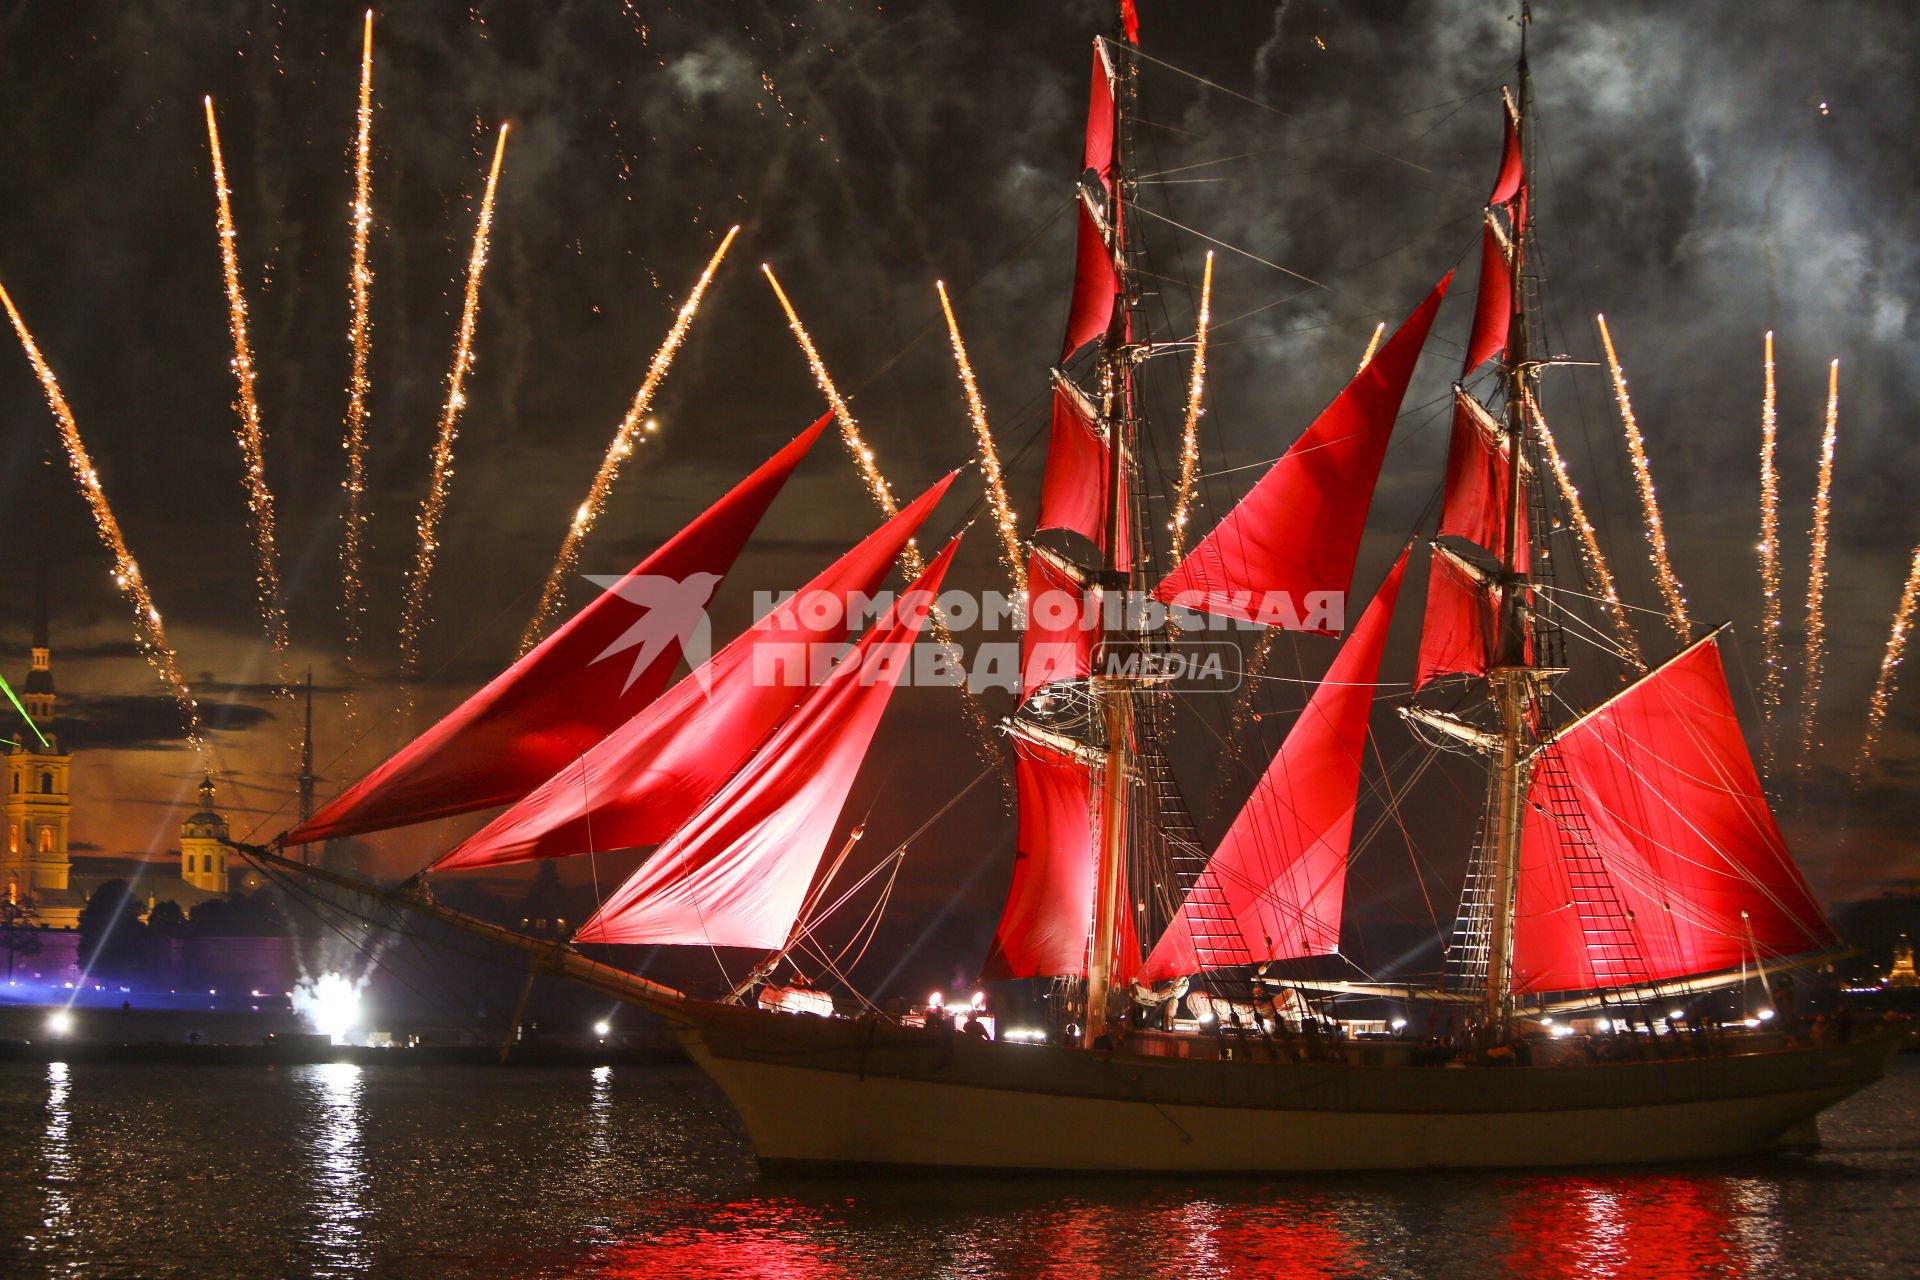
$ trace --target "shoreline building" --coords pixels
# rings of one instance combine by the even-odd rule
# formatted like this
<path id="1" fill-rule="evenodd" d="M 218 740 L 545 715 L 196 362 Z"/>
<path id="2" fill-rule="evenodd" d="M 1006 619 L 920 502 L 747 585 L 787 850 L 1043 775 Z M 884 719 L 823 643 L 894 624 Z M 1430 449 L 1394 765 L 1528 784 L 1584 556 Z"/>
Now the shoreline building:
<path id="1" fill-rule="evenodd" d="M 30 665 L 21 695 L 30 722 L 7 756 L 6 830 L 4 851 L 0 855 L 0 884 L 11 900 L 32 897 L 38 922 L 49 928 L 76 928 L 84 897 L 70 885 L 71 753 L 61 749 L 55 729 L 56 692 L 51 670 L 45 560 L 40 567 Z"/>

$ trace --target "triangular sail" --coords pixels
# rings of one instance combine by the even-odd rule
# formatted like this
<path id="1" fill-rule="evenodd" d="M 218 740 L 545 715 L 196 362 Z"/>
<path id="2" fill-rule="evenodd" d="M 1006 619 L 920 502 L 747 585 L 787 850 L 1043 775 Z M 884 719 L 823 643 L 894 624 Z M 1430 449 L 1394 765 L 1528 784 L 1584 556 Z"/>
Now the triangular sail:
<path id="1" fill-rule="evenodd" d="M 591 917 L 576 937 L 579 942 L 676 944 L 776 948 L 786 944 L 894 688 L 911 665 L 913 648 L 959 542 L 957 536 L 896 602 L 894 610 L 864 636 L 858 646 L 804 702 L 742 769 Z"/>
<path id="2" fill-rule="evenodd" d="M 1349 588 L 1368 511 L 1394 424 L 1425 338 L 1452 276 L 1448 274 L 1289 450 L 1158 586 L 1155 594 L 1164 602 L 1246 621 L 1295 625 L 1311 630 L 1338 630 L 1314 623 L 1308 599 L 1316 593 L 1344 593 Z M 1296 612 L 1306 616 L 1307 626 L 1286 618 Z"/>
<path id="3" fill-rule="evenodd" d="M 1834 932 L 1794 863 L 1766 801 L 1733 708 L 1716 640 L 1709 636 L 1561 732 L 1542 749 L 1534 763 L 1521 849 L 1513 977 L 1516 991 L 1576 990 L 1634 982 L 1654 982 L 1740 966 L 1757 958 L 1806 953 L 1834 943 Z"/>
<path id="4" fill-rule="evenodd" d="M 1234 962 L 1332 953 L 1338 949 L 1346 870 L 1365 740 L 1384 644 L 1407 561 L 1404 551 L 1350 635 L 1189 895 L 1221 903 L 1239 935 L 1231 949 Z M 1213 967 L 1212 948 L 1224 944 L 1225 920 L 1209 919 L 1203 934 L 1186 904 L 1182 906 L 1147 958 L 1140 977 L 1151 983 Z"/>
<path id="5" fill-rule="evenodd" d="M 386 829 L 511 803 L 532 791 L 659 697 L 681 659 L 681 627 L 663 611 L 688 610 L 693 618 L 731 567 L 750 533 L 829 421 L 830 414 L 816 422 L 623 578 L 457 708 L 282 839 L 292 845 Z M 613 649 L 630 629 L 658 615 L 663 643 L 639 671 L 633 669 L 634 651 Z"/>
<path id="6" fill-rule="evenodd" d="M 950 474 L 869 536 L 818 577 L 739 636 L 700 668 L 434 865 L 440 871 L 659 844 L 705 803 L 810 691 L 806 669 L 821 647 L 842 644 L 854 628 L 854 604 L 877 591 L 899 554 L 952 483 Z"/>

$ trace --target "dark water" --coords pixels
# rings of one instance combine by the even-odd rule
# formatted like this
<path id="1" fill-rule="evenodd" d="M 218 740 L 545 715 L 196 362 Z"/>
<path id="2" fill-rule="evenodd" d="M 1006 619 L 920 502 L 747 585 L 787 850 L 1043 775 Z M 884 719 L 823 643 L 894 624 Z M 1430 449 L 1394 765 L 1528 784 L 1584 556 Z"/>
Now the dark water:
<path id="1" fill-rule="evenodd" d="M 1822 1152 L 1709 1166 L 1585 1174 L 1383 1176 L 1232 1181 L 1067 1179 L 930 1182 L 762 1182 L 717 1094 L 690 1069 L 523 1070 L 306 1067 L 281 1070 L 107 1066 L 0 1067 L 0 1275 L 225 1277 L 339 1275 L 808 1277 L 1247 1276 L 1920 1277 L 1920 1063 L 1908 1058 L 1889 1079 L 1826 1116 Z"/>

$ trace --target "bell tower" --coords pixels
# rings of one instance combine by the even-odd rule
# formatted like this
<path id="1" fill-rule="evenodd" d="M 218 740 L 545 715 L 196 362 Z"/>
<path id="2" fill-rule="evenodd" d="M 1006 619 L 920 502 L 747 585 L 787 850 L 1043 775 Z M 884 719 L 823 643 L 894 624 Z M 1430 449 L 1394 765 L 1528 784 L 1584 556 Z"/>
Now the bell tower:
<path id="1" fill-rule="evenodd" d="M 30 665 L 21 693 L 28 720 L 7 756 L 6 830 L 4 847 L 0 849 L 0 894 L 11 888 L 17 893 L 38 895 L 44 891 L 65 891 L 69 884 L 70 754 L 60 748 L 55 731 L 56 696 L 50 658 L 48 525 L 44 515 L 43 483 L 40 553 L 36 570 L 33 630 Z"/>
<path id="2" fill-rule="evenodd" d="M 229 851 L 225 843 L 229 834 L 227 821 L 214 808 L 214 786 L 209 775 L 205 776 L 199 788 L 200 809 L 182 822 L 180 843 L 181 878 L 193 887 L 215 893 L 227 893 L 229 888 L 227 861 Z"/>

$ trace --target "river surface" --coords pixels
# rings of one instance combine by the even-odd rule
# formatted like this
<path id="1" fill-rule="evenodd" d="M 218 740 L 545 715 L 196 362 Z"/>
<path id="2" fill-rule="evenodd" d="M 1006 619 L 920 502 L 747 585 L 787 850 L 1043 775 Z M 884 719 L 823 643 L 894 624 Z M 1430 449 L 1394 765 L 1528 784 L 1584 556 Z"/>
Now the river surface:
<path id="1" fill-rule="evenodd" d="M 7 1277 L 592 1276 L 778 1277 L 1441 1277 L 1920 1277 L 1920 1061 L 1909 1056 L 1880 1084 L 1826 1115 L 1822 1151 L 1717 1164 L 1629 1171 L 1314 1177 L 1251 1180 L 993 1179 L 970 1181 L 766 1181 L 759 1176 L 722 1098 L 690 1068 L 515 1069 L 312 1066 L 276 1069 L 99 1065 L 0 1066 L 0 1274 Z"/>

